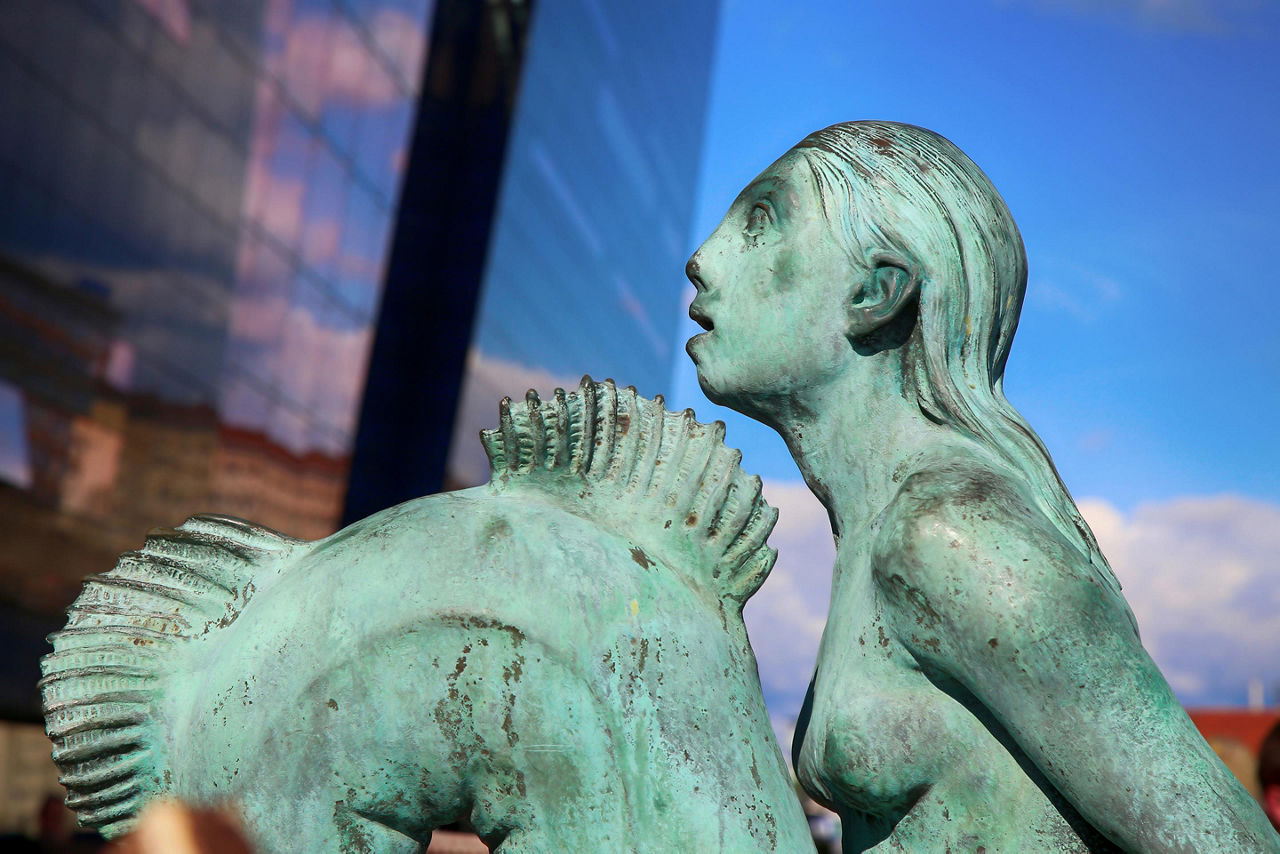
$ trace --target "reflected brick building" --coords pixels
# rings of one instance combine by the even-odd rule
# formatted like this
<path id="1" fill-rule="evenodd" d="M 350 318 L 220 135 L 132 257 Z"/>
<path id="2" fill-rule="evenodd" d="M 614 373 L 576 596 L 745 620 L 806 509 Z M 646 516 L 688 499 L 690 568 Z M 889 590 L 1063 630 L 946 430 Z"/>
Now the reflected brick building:
<path id="1" fill-rule="evenodd" d="M 339 518 L 346 494 L 349 457 L 331 456 L 314 450 L 300 455 L 289 451 L 262 433 L 224 425 L 220 430 L 213 456 L 210 507 L 239 507 L 246 518 L 304 539 L 318 539 L 332 533 L 333 520 Z"/>

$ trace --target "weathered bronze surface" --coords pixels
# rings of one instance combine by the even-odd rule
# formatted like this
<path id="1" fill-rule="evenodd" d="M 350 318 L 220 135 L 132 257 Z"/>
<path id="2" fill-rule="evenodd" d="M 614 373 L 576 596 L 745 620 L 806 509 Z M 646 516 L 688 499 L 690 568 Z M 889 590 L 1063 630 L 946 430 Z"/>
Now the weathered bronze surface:
<path id="1" fill-rule="evenodd" d="M 464 815 L 501 852 L 812 850 L 767 718 L 740 611 L 774 564 L 765 541 L 775 518 L 721 433 L 610 384 L 586 382 L 574 393 L 502 407 L 500 427 L 483 435 L 493 472 L 487 487 L 404 503 L 314 544 L 293 540 L 236 519 L 197 516 L 175 530 L 153 532 L 144 547 L 87 584 L 43 664 L 46 718 L 73 805 L 87 823 L 118 834 L 147 799 L 164 791 L 198 803 L 234 798 L 262 850 L 416 851 L 433 828 Z M 697 293 L 689 314 L 707 330 L 687 345 L 708 396 L 778 429 L 831 518 L 838 549 L 830 616 L 796 738 L 795 764 L 804 788 L 843 817 L 846 850 L 1033 852 L 1280 852 L 1280 841 L 1258 807 L 1200 737 L 1143 647 L 1118 583 L 1035 434 L 1002 394 L 1002 378 L 1026 286 L 1026 254 L 1010 213 L 984 174 L 952 144 L 925 129 L 865 121 L 830 127 L 805 139 L 750 184 L 688 265 Z"/>
<path id="2" fill-rule="evenodd" d="M 1026 255 L 1011 214 L 984 174 L 950 142 L 924 129 L 881 121 L 830 126 L 807 137 L 748 186 L 687 266 L 697 292 L 689 314 L 707 330 L 687 345 L 706 395 L 777 429 L 831 517 L 838 550 L 830 610 L 815 676 L 795 740 L 796 767 L 806 791 L 843 817 L 846 851 L 1135 852 L 1275 852 L 1280 842 L 1257 806 L 1198 734 L 1142 645 L 1117 581 L 1034 432 L 1003 395 L 1002 379 L 1026 284 Z"/>
<path id="3" fill-rule="evenodd" d="M 43 698 L 55 755 L 80 820 L 114 835 L 128 828 L 141 804 L 161 792 L 198 804 L 234 800 L 260 851 L 417 851 L 435 827 L 467 816 L 490 846 L 504 852 L 813 850 L 807 828 L 765 710 L 740 610 L 772 568 L 775 554 L 764 542 L 777 516 L 723 442 L 723 425 L 706 426 L 611 384 L 585 381 L 576 392 L 502 406 L 500 427 L 483 435 L 493 474 L 488 486 L 407 502 L 315 543 L 293 540 L 236 519 L 197 516 L 175 530 L 158 530 L 107 574 L 90 579 L 44 662 Z"/>

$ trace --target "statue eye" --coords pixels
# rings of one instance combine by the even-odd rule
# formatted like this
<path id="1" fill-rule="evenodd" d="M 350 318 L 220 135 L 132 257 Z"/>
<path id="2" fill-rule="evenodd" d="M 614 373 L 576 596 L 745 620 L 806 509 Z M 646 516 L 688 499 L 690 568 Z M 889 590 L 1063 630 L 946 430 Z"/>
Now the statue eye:
<path id="1" fill-rule="evenodd" d="M 751 236 L 759 236 L 770 222 L 770 216 L 767 207 L 761 203 L 757 203 L 747 215 L 746 233 Z"/>

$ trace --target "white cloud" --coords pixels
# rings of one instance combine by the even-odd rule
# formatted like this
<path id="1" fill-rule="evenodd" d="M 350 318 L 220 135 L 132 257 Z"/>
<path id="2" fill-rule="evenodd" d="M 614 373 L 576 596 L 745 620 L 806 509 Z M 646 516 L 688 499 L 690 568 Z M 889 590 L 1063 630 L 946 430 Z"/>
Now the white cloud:
<path id="1" fill-rule="evenodd" d="M 1128 516 L 1099 498 L 1078 502 L 1119 578 L 1142 631 L 1143 641 L 1181 699 L 1191 705 L 1244 703 L 1250 678 L 1261 678 L 1273 703 L 1280 688 L 1280 536 L 1280 506 L 1236 496 L 1187 497 L 1141 505 Z"/>
<path id="2" fill-rule="evenodd" d="M 1028 298 L 1035 303 L 1055 311 L 1066 313 L 1078 321 L 1089 322 L 1095 319 L 1095 315 L 1091 308 L 1080 298 L 1067 289 L 1063 288 L 1048 280 L 1037 280 L 1028 287 Z"/>
<path id="3" fill-rule="evenodd" d="M 346 330 L 324 324 L 305 308 L 293 305 L 284 318 L 282 341 L 269 356 L 269 370 L 284 395 L 307 408 L 310 413 L 305 422 L 291 409 L 280 408 L 267 431 L 285 446 L 299 453 L 316 446 L 331 453 L 343 453 L 350 449 L 335 435 L 315 436 L 309 425 L 316 419 L 348 437 L 354 434 L 372 337 L 372 329 L 368 325 Z"/>
<path id="4" fill-rule="evenodd" d="M 1029 284 L 1027 291 L 1028 298 L 1032 303 L 1057 312 L 1065 313 L 1082 322 L 1093 322 L 1112 304 L 1123 298 L 1124 290 L 1116 280 L 1109 276 L 1074 263 L 1059 263 L 1051 266 L 1066 284 L 1059 284 L 1057 279 L 1036 279 Z"/>
<path id="5" fill-rule="evenodd" d="M 788 768 L 792 768 L 791 755 L 796 723 L 795 712 L 779 714 L 775 713 L 770 713 L 770 723 L 776 738 L 780 746 Z"/>
<path id="6" fill-rule="evenodd" d="M 342 221 L 334 218 L 317 217 L 307 219 L 301 243 L 300 251 L 304 260 L 312 265 L 320 265 L 333 260 L 337 256 L 343 225 Z"/>
<path id="7" fill-rule="evenodd" d="M 287 32 L 292 15 L 292 0 L 266 0 L 266 8 L 264 12 L 264 29 L 267 34 L 278 37 L 282 36 Z"/>
<path id="8" fill-rule="evenodd" d="M 776 566 L 760 591 L 749 601 L 744 613 L 759 666 L 761 678 L 774 715 L 796 716 L 815 665 L 818 647 L 826 619 L 835 549 L 827 512 L 802 482 L 765 481 L 764 488 L 765 499 L 779 510 L 779 519 L 769 543 L 780 552 Z"/>
<path id="9" fill-rule="evenodd" d="M 1080 450 L 1089 453 L 1095 453 L 1105 450 L 1113 444 L 1115 437 L 1115 431 L 1107 428 L 1097 428 L 1078 435 L 1075 440 L 1076 447 Z"/>
<path id="10" fill-rule="evenodd" d="M 1124 514 L 1107 502 L 1093 498 L 1079 504 L 1122 582 L 1143 634 L 1143 641 L 1181 700 L 1189 705 L 1244 704 L 1250 679 L 1262 679 L 1270 703 L 1280 698 L 1280 506 L 1235 496 L 1185 498 L 1142 505 L 1132 514 Z M 765 496 L 781 513 L 770 543 L 779 550 L 778 563 L 766 584 L 747 606 L 746 617 L 773 715 L 795 716 L 812 672 L 827 610 L 834 548 L 825 510 L 800 482 L 765 482 Z"/>
<path id="11" fill-rule="evenodd" d="M 393 151 L 390 157 L 390 165 L 393 172 L 396 176 L 400 176 L 404 175 L 407 169 L 409 155 L 406 147 L 403 145 Z"/>
<path id="12" fill-rule="evenodd" d="M 337 256 L 335 267 L 340 274 L 347 276 L 364 280 L 374 287 L 380 287 L 384 266 L 384 260 L 380 258 L 372 258 L 351 252 L 345 252 Z"/>
<path id="13" fill-rule="evenodd" d="M 1164 674 L 1170 685 L 1179 696 L 1195 696 L 1203 693 L 1207 688 L 1207 682 L 1203 675 L 1197 673 L 1185 671 L 1176 671 L 1169 669 Z"/>
<path id="14" fill-rule="evenodd" d="M 261 399 L 236 385 L 223 391 L 221 415 L 230 422 L 248 428 L 261 429 L 285 447 L 298 454 L 315 449 L 338 455 L 350 452 L 349 441 L 354 434 L 372 339 L 372 326 L 338 327 L 325 323 L 306 307 L 291 304 L 283 295 L 250 296 L 238 293 L 231 303 L 231 337 L 246 349 L 233 355 L 233 362 L 279 392 L 282 400 L 264 410 Z"/>
<path id="15" fill-rule="evenodd" d="M 280 175 L 273 171 L 265 158 L 256 158 L 249 163 L 246 185 L 244 208 L 247 214 L 258 222 L 278 240 L 286 246 L 293 246 L 301 231 L 303 223 L 303 203 L 306 187 L 301 178 Z"/>

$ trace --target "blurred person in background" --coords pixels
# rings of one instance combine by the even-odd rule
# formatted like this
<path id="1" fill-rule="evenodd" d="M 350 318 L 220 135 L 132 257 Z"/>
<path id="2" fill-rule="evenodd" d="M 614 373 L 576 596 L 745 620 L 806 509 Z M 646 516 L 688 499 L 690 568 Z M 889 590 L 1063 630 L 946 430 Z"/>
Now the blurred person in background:
<path id="1" fill-rule="evenodd" d="M 1258 781 L 1261 788 L 1261 798 L 1264 810 L 1275 828 L 1280 831 L 1280 721 L 1268 733 L 1260 747 L 1258 761 Z"/>
<path id="2" fill-rule="evenodd" d="M 252 854 L 237 818 L 224 811 L 192 808 L 173 801 L 161 800 L 151 803 L 141 814 L 136 828 L 113 843 L 108 850 L 112 854 L 215 854 Z"/>
<path id="3" fill-rule="evenodd" d="M 104 841 L 98 834 L 79 829 L 75 815 L 64 803 L 60 795 L 50 794 L 40 805 L 37 818 L 38 834 L 34 839 L 25 835 L 0 835 L 0 852 L 11 854 L 30 852 L 34 854 L 92 854 L 104 850 Z"/>
<path id="4" fill-rule="evenodd" d="M 1261 803 L 1262 795 L 1258 780 L 1258 765 L 1257 758 L 1247 745 L 1234 737 L 1219 735 L 1207 736 L 1206 740 L 1215 753 L 1252 796 Z"/>

